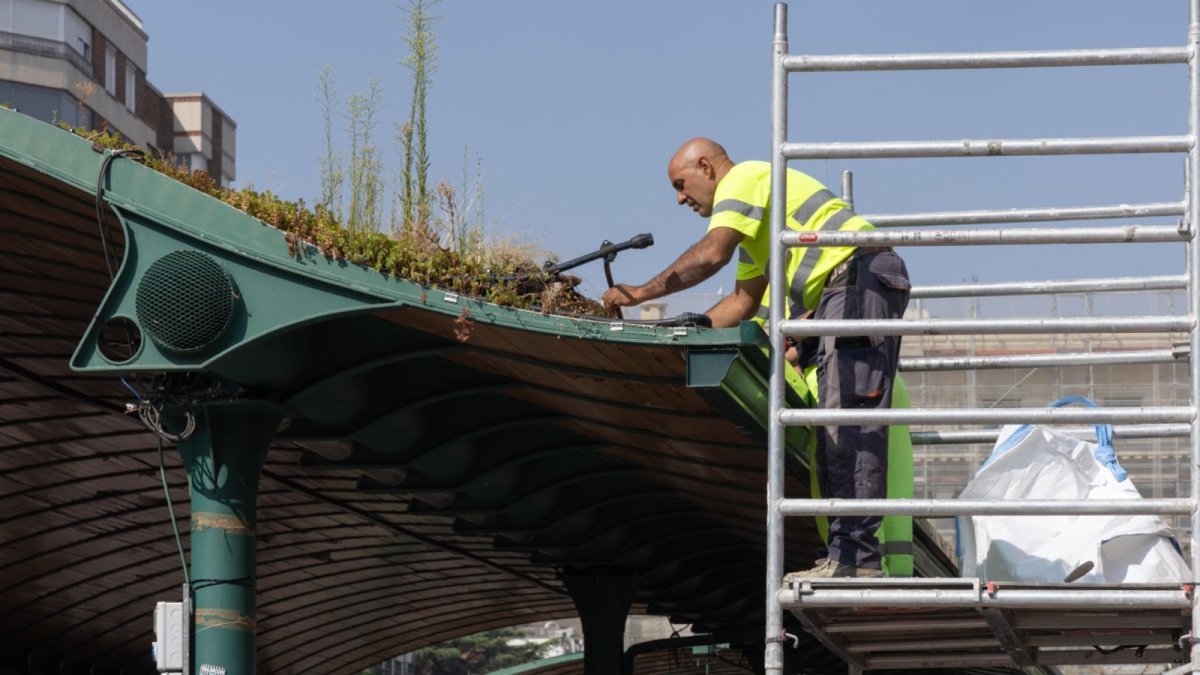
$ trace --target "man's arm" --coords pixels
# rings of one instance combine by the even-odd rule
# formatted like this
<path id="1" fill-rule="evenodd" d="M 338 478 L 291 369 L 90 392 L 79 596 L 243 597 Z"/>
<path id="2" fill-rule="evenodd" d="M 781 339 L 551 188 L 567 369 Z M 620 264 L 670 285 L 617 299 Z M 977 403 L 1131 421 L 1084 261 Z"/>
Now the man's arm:
<path id="1" fill-rule="evenodd" d="M 729 295 L 725 297 L 707 312 L 714 328 L 729 327 L 736 326 L 740 321 L 752 318 L 756 313 L 761 304 L 768 282 L 765 276 L 761 276 L 750 279 L 737 281 L 734 291 Z"/>
<path id="2" fill-rule="evenodd" d="M 693 245 L 665 270 L 641 286 L 618 284 L 608 290 L 602 297 L 603 304 L 608 308 L 635 305 L 692 287 L 711 277 L 728 263 L 744 235 L 730 228 L 720 227 L 710 230 L 700 241 Z"/>

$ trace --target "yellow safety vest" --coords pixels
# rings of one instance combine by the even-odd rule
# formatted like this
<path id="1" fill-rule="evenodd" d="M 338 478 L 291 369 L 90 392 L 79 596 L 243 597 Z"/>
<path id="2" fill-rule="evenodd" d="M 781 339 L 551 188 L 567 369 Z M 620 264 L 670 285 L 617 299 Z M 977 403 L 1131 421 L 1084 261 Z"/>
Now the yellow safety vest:
<path id="1" fill-rule="evenodd" d="M 736 278 L 740 281 L 767 275 L 770 249 L 770 164 L 762 161 L 748 161 L 736 164 L 722 179 L 716 188 L 709 228 L 728 227 L 745 235 L 739 247 L 739 258 Z M 871 230 L 875 228 L 818 181 L 799 171 L 787 169 L 787 228 L 799 231 L 839 230 Z M 789 302 L 784 316 L 798 316 L 807 310 L 815 310 L 828 275 L 833 268 L 852 254 L 854 247 L 789 248 L 786 272 Z M 757 320 L 765 322 L 769 288 L 763 297 Z"/>

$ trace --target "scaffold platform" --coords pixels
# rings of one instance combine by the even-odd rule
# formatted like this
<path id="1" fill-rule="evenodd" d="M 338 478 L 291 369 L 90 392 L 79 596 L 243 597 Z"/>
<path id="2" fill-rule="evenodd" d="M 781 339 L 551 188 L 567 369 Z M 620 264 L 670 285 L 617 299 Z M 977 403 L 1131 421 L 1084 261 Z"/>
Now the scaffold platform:
<path id="1" fill-rule="evenodd" d="M 1191 585 L 1103 584 L 1039 584 L 954 578 L 861 578 L 803 580 L 780 590 L 779 605 L 791 612 L 811 635 L 849 664 L 852 672 L 881 669 L 1018 667 L 1039 669 L 1065 665 L 1150 664 L 1181 663 L 1189 657 L 1184 643 L 1190 635 Z"/>

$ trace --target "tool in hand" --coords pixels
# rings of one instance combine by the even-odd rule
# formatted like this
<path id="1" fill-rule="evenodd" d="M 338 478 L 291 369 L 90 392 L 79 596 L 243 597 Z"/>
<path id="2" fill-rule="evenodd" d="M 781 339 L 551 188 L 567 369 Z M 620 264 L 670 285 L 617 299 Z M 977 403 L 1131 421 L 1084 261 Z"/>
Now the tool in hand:
<path id="1" fill-rule="evenodd" d="M 546 262 L 543 267 L 543 272 L 547 275 L 554 275 L 597 259 L 603 259 L 606 278 L 609 288 L 614 287 L 614 281 L 611 270 L 611 263 L 615 260 L 618 253 L 628 249 L 644 249 L 654 244 L 653 235 L 649 233 L 637 234 L 628 240 L 614 244 L 608 240 L 603 241 L 599 249 L 579 257 L 560 263 Z M 620 308 L 616 308 L 616 318 L 623 318 Z"/>

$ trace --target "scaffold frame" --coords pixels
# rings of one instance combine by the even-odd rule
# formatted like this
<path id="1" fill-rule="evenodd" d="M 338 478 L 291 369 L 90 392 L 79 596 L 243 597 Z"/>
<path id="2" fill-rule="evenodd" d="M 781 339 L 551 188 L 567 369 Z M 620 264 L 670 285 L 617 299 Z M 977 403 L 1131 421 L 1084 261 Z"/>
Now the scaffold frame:
<path id="1" fill-rule="evenodd" d="M 784 208 L 770 213 L 771 261 L 784 260 L 789 247 L 852 246 L 938 246 L 1022 244 L 1178 242 L 1186 245 L 1186 272 L 1183 276 L 955 285 L 914 289 L 913 297 L 974 297 L 1163 289 L 1186 291 L 1187 316 L 1098 317 L 943 320 L 937 319 L 805 321 L 786 319 L 786 264 L 770 264 L 767 522 L 765 673 L 784 675 L 784 610 L 788 610 L 824 645 L 845 660 L 853 674 L 870 668 L 1044 666 L 1121 661 L 1097 647 L 1103 658 L 1073 647 L 1092 645 L 1087 634 L 1065 639 L 1025 630 L 1058 614 L 1111 611 L 1080 629 L 1118 631 L 1128 623 L 1144 663 L 1186 662 L 1171 674 L 1200 673 L 1200 652 L 1193 637 L 1170 632 L 1183 625 L 1200 626 L 1200 604 L 1191 582 L 1180 586 L 983 584 L 977 579 L 871 579 L 806 580 L 783 588 L 785 516 L 900 514 L 934 517 L 998 514 L 1170 514 L 1191 516 L 1190 568 L 1200 570 L 1200 548 L 1193 540 L 1200 527 L 1200 415 L 1200 371 L 1189 367 L 1188 405 L 1083 410 L 944 408 L 878 411 L 789 409 L 786 405 L 784 338 L 816 335 L 1043 334 L 1064 331 L 1166 333 L 1188 331 L 1188 343 L 1169 350 L 1147 350 L 1126 356 L 1138 363 L 1188 362 L 1200 349 L 1200 252 L 1193 224 L 1200 191 L 1200 155 L 1200 0 L 1189 0 L 1189 28 L 1185 47 L 1047 51 L 809 56 L 789 54 L 786 2 L 775 4 L 772 79 L 771 191 L 773 203 L 785 203 L 789 159 L 862 159 L 1174 153 L 1187 154 L 1185 195 L 1181 202 L 880 215 L 866 217 L 878 227 L 972 225 L 1181 215 L 1178 227 L 1133 225 L 1115 227 L 796 232 L 786 229 Z M 997 501 L 788 499 L 784 493 L 784 431 L 791 425 L 853 425 L 864 424 L 1115 423 L 1124 437 L 1189 437 L 1189 497 L 1121 503 L 1056 500 L 1017 503 Z M 789 142 L 788 137 L 788 78 L 791 73 L 1131 65 L 1187 64 L 1190 85 L 1187 135 L 1068 138 L 844 142 Z M 957 642 L 992 652 L 926 653 L 870 657 L 873 643 L 848 643 L 845 635 L 868 629 L 822 612 L 856 607 L 943 609 L 966 614 L 904 617 L 905 627 L 959 624 L 980 631 Z M 907 360 L 901 369 L 930 370 L 1125 363 L 1119 354 L 1059 354 L 1031 356 Z M 947 443 L 992 441 L 996 430 L 913 433 L 914 442 Z M 899 626 L 884 613 L 871 616 L 874 625 Z M 848 203 L 853 199 L 851 178 L 844 175 L 842 189 Z"/>

